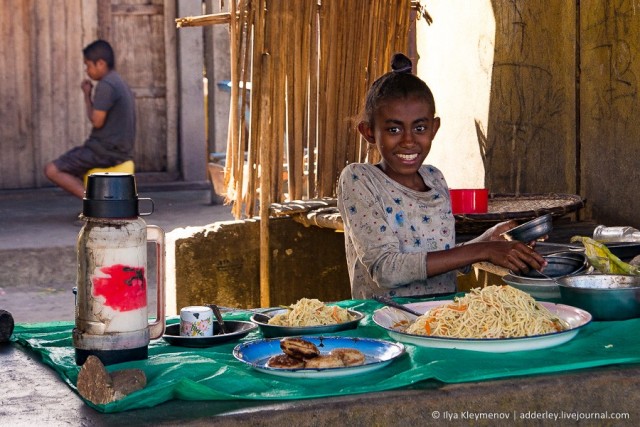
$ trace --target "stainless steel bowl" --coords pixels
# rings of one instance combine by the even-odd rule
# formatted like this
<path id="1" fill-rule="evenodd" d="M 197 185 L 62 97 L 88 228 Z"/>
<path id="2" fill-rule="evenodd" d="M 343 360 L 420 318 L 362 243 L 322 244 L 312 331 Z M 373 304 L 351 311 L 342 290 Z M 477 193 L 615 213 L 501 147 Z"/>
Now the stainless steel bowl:
<path id="1" fill-rule="evenodd" d="M 252 316 L 250 320 L 258 325 L 262 333 L 265 338 L 319 334 L 329 334 L 351 329 L 355 329 L 364 317 L 364 313 L 349 309 L 348 312 L 352 316 L 353 320 L 346 322 L 337 324 L 313 326 L 287 326 L 271 325 L 268 323 L 271 318 L 278 314 L 285 313 L 288 309 L 276 309 L 278 308 L 261 313 L 257 313 Z"/>
<path id="2" fill-rule="evenodd" d="M 527 243 L 538 239 L 550 233 L 552 229 L 552 214 L 546 214 L 526 222 L 503 233 L 502 236 L 509 240 L 516 240 Z"/>
<path id="3" fill-rule="evenodd" d="M 542 272 L 546 275 L 539 274 L 540 272 L 533 270 L 529 270 L 528 272 L 519 274 L 511 273 L 524 278 L 535 279 L 539 279 L 558 278 L 566 276 L 573 275 L 583 272 L 587 268 L 588 264 L 587 259 L 584 253 L 571 252 L 568 251 L 564 252 L 559 252 L 542 256 L 547 261 L 547 265 Z"/>
<path id="4" fill-rule="evenodd" d="M 560 303 L 561 299 L 559 287 L 557 283 L 550 279 L 531 279 L 509 274 L 502 277 L 502 280 L 509 285 L 526 293 L 537 300 L 541 300 L 549 302 Z"/>
<path id="5" fill-rule="evenodd" d="M 509 275 L 504 276 L 502 279 L 508 284 L 529 294 L 536 299 L 557 302 L 561 302 L 561 297 L 558 283 L 552 280 L 567 276 L 581 274 L 585 272 L 588 266 L 588 262 L 584 253 L 579 253 L 568 251 L 564 251 L 543 256 L 548 263 L 547 267 L 544 269 L 544 273 L 553 279 L 543 276 L 539 272 L 532 270 L 526 273 L 517 274 L 511 271 Z"/>
<path id="6" fill-rule="evenodd" d="M 586 310 L 593 316 L 594 320 L 621 320 L 640 317 L 640 276 L 635 276 L 600 274 L 593 274 L 589 275 L 581 275 L 569 276 L 558 279 L 561 296 L 563 303 Z"/>

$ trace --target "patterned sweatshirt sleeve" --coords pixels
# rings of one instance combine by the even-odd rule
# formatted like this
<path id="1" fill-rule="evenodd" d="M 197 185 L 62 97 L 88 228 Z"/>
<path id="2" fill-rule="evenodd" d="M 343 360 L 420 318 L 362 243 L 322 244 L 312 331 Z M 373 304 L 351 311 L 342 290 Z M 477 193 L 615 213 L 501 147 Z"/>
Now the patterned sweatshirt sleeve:
<path id="1" fill-rule="evenodd" d="M 390 289 L 406 285 L 413 282 L 426 280 L 427 276 L 426 265 L 427 252 L 404 253 L 400 251 L 400 243 L 390 227 L 378 187 L 380 183 L 372 178 L 370 173 L 362 165 L 352 164 L 343 170 L 339 183 L 339 194 L 338 201 L 344 225 L 347 242 L 347 251 L 353 250 L 357 258 L 366 268 L 373 280 L 379 287 Z"/>

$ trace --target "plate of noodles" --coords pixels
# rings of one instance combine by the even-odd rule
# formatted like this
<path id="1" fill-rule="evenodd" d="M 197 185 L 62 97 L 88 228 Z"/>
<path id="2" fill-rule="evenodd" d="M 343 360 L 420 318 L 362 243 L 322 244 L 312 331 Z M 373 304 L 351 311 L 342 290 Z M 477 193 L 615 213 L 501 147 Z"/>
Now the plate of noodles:
<path id="1" fill-rule="evenodd" d="M 498 353 L 542 349 L 562 344 L 574 338 L 582 327 L 592 321 L 592 316 L 586 311 L 568 305 L 537 301 L 526 293 L 510 286 L 488 286 L 484 288 L 473 289 L 465 295 L 448 301 L 431 301 L 406 304 L 407 307 L 424 314 L 418 317 L 391 307 L 384 307 L 374 312 L 373 321 L 379 326 L 387 330 L 390 336 L 395 340 L 424 347 L 446 348 Z"/>
<path id="2" fill-rule="evenodd" d="M 302 298 L 294 304 L 287 307 L 278 308 L 254 314 L 250 320 L 258 325 L 265 338 L 291 336 L 315 334 L 328 334 L 350 329 L 355 329 L 364 316 L 361 312 L 344 308 L 334 305 L 328 305 L 316 299 Z"/>
<path id="3" fill-rule="evenodd" d="M 269 361 L 284 355 L 280 339 L 275 338 L 256 340 L 239 344 L 233 349 L 233 354 L 236 359 L 263 373 L 278 376 L 296 378 L 327 378 L 358 375 L 367 372 L 380 369 L 388 365 L 406 353 L 404 344 L 379 339 L 331 336 L 304 336 L 296 337 L 315 347 L 319 353 L 318 358 L 330 356 L 336 352 L 347 350 L 359 353 L 361 357 L 357 364 L 335 367 L 307 367 L 303 361 L 301 367 L 273 367 Z"/>

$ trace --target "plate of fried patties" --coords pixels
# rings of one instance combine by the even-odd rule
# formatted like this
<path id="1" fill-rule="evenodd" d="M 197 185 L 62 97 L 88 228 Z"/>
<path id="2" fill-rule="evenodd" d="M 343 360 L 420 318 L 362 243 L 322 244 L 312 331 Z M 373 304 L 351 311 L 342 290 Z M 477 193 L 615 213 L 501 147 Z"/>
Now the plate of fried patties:
<path id="1" fill-rule="evenodd" d="M 277 339 L 266 339 L 253 341 L 240 344 L 234 348 L 233 354 L 235 358 L 257 370 L 269 374 L 290 377 L 332 377 L 354 375 L 373 370 L 383 368 L 405 353 L 405 348 L 403 344 L 377 339 L 344 337 L 302 336 Z"/>

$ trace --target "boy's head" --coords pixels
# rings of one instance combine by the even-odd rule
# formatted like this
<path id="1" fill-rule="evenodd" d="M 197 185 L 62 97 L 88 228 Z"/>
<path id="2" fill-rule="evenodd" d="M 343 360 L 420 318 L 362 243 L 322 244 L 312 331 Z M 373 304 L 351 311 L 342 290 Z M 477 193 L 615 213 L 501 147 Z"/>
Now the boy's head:
<path id="1" fill-rule="evenodd" d="M 97 40 L 86 46 L 83 50 L 84 59 L 97 63 L 99 59 L 105 61 L 105 62 L 109 69 L 115 68 L 115 56 L 112 48 L 110 44 L 103 40 Z"/>
<path id="2" fill-rule="evenodd" d="M 385 74 L 378 78 L 371 86 L 366 96 L 364 109 L 361 115 L 361 121 L 366 122 L 369 126 L 373 127 L 374 116 L 380 105 L 389 100 L 406 99 L 410 97 L 423 100 L 432 107 L 434 115 L 435 113 L 435 103 L 433 95 L 426 83 L 418 77 L 412 74 L 412 64 L 410 59 L 401 53 L 395 53 L 392 59 L 391 65 L 392 71 Z"/>

